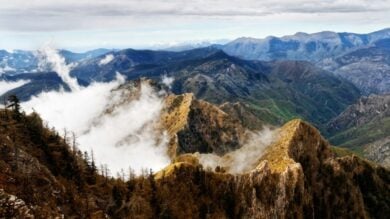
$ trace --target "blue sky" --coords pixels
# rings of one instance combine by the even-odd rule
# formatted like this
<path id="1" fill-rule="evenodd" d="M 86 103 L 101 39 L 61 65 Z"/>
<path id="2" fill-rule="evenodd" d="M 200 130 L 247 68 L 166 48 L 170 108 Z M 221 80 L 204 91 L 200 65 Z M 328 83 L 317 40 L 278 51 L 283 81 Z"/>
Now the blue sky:
<path id="1" fill-rule="evenodd" d="M 385 28 L 390 27 L 390 0 L 323 0 L 319 1 L 307 0 L 262 0 L 232 0 L 228 1 L 218 0 L 158 0 L 69 0 L 65 1 L 43 0 L 0 0 L 0 48 L 9 49 L 36 49 L 48 42 L 60 48 L 65 48 L 80 51 L 95 48 L 123 48 L 127 47 L 140 48 L 156 48 L 188 42 L 199 42 L 203 41 L 222 42 L 244 36 L 249 37 L 262 38 L 270 35 L 279 36 L 293 34 L 298 31 L 311 33 L 326 30 L 365 33 Z"/>

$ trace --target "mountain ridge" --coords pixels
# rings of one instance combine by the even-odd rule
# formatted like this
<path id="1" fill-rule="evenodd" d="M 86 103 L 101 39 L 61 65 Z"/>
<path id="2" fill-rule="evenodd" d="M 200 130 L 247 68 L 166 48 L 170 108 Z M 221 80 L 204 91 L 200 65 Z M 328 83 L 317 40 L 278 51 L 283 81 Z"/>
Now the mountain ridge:
<path id="1" fill-rule="evenodd" d="M 360 34 L 344 32 L 340 33 L 329 31 L 325 31 L 316 33 L 308 34 L 299 33 L 297 34 L 279 37 L 270 36 L 263 39 L 249 38 L 239 38 L 228 43 L 223 46 L 223 50 L 229 54 L 246 59 L 257 60 L 275 60 L 285 59 L 306 60 L 315 62 L 331 56 L 337 56 L 353 50 L 362 46 L 366 46 L 371 44 L 378 40 L 390 37 L 390 28 L 388 28 L 366 34 Z"/>
<path id="2" fill-rule="evenodd" d="M 139 177 L 130 174 L 130 178 L 126 180 L 122 177 L 111 179 L 103 167 L 102 174 L 98 174 L 94 160 L 71 147 L 70 142 L 59 136 L 57 132 L 44 126 L 37 113 L 17 116 L 16 111 L 1 110 L 0 155 L 0 165 L 5 172 L 0 172 L 0 184 L 4 189 L 0 191 L 0 215 L 7 217 L 25 217 L 32 215 L 39 217 L 86 217 L 103 218 L 109 216 L 114 218 L 135 217 L 145 218 L 164 217 L 174 217 L 179 218 L 196 217 L 203 218 L 207 216 L 213 218 L 230 217 L 237 218 L 288 217 L 301 218 L 323 216 L 328 217 L 381 218 L 389 213 L 389 170 L 366 161 L 355 156 L 335 157 L 328 143 L 313 126 L 301 120 L 292 120 L 282 127 L 275 143 L 268 146 L 264 154 L 258 157 L 258 162 L 251 171 L 234 175 L 223 171 L 221 167 L 214 170 L 204 170 L 192 155 L 179 155 L 168 168 L 156 174 L 151 172 Z M 194 97 L 186 94 L 180 104 L 172 95 L 166 110 L 171 112 L 171 121 L 175 120 L 175 115 L 180 117 L 181 106 L 188 110 Z M 204 109 L 208 119 L 199 121 L 204 125 L 208 124 L 212 113 L 223 116 L 227 115 L 211 104 L 205 107 L 189 109 Z M 208 135 L 207 131 L 198 133 L 205 139 Z M 136 93 L 129 93 L 129 98 L 136 98 L 137 92 L 132 89 Z M 198 148 L 194 152 L 209 152 Z M 180 124 L 177 129 L 172 129 L 172 134 L 181 128 Z M 118 88 L 129 89 L 128 85 Z M 235 135 L 226 131 L 228 136 Z M 201 101 L 195 104 L 205 105 Z M 190 119 L 186 122 L 196 121 Z"/>

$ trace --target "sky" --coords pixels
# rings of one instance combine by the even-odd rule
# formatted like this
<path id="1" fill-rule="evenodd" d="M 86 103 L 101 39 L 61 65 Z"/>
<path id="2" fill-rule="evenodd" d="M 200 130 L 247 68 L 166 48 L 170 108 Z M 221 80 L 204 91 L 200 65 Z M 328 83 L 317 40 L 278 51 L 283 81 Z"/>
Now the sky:
<path id="1" fill-rule="evenodd" d="M 312 33 L 326 30 L 342 32 L 366 33 L 390 27 L 390 0 L 322 0 L 318 1 L 310 0 L 210 0 L 11 0 L 0 0 L 0 49 L 36 49 L 48 42 L 60 48 L 82 51 L 95 48 L 155 48 L 186 43 L 197 43 L 205 41 L 220 43 L 240 37 L 248 37 L 263 38 L 270 35 L 277 36 L 289 35 L 299 32 L 305 32 Z"/>

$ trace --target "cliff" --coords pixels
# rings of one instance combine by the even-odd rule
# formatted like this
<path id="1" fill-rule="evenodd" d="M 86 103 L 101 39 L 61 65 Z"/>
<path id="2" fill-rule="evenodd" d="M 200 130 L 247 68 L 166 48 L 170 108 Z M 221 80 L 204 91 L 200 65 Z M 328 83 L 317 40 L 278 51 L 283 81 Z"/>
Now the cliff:
<path id="1" fill-rule="evenodd" d="M 343 112 L 328 123 L 329 140 L 334 145 L 346 147 L 353 150 L 359 154 L 386 167 L 390 167 L 390 153 L 388 132 L 390 134 L 390 95 L 371 95 L 368 97 L 361 97 L 358 102 L 350 106 Z"/>
<path id="2" fill-rule="evenodd" d="M 157 173 L 150 172 L 136 177 L 132 175 L 126 180 L 122 177 L 114 179 L 107 175 L 107 171 L 103 167 L 99 173 L 91 157 L 80 152 L 54 130 L 45 127 L 37 114 L 14 116 L 15 112 L 0 110 L 0 217 L 9 218 L 53 218 L 57 217 L 74 218 L 279 218 L 386 218 L 390 213 L 390 170 L 355 156 L 336 157 L 330 149 L 330 145 L 314 127 L 301 120 L 291 120 L 277 131 L 277 137 L 265 149 L 251 169 L 236 174 L 226 173 L 223 166 L 217 166 L 215 170 L 204 168 L 196 155 L 212 152 L 216 156 L 223 156 L 243 147 L 240 140 L 245 133 L 239 122 L 215 106 L 203 101 L 195 100 L 191 94 L 167 96 L 159 125 L 164 125 L 169 136 L 174 140 L 171 146 L 172 164 Z"/>
<path id="3" fill-rule="evenodd" d="M 280 131 L 280 138 L 273 144 L 269 146 L 264 154 L 259 160 L 259 164 L 250 172 L 234 175 L 218 172 L 206 172 L 196 163 L 195 156 L 187 155 L 178 159 L 171 165 L 156 175 L 157 188 L 164 188 L 162 192 L 157 189 L 157 197 L 165 203 L 163 212 L 174 218 L 201 218 L 205 216 L 213 218 L 352 218 L 385 218 L 390 211 L 389 204 L 390 191 L 389 170 L 383 168 L 355 156 L 335 157 L 331 151 L 328 142 L 324 140 L 316 129 L 301 120 L 293 120 L 282 127 Z M 182 206 L 179 210 L 172 206 Z"/>
<path id="4" fill-rule="evenodd" d="M 179 154 L 199 152 L 202 153 L 213 153 L 221 155 L 241 147 L 246 135 L 246 131 L 239 121 L 223 111 L 219 108 L 205 101 L 195 99 L 193 94 L 183 94 L 181 95 L 170 95 L 165 98 L 165 106 L 161 115 L 161 121 L 162 129 L 167 131 L 170 137 L 169 152 L 172 158 Z"/>

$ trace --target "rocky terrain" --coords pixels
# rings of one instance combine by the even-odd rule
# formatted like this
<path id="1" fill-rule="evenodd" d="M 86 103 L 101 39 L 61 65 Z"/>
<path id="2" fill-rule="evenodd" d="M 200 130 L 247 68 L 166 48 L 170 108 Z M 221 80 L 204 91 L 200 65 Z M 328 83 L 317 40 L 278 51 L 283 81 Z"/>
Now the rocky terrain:
<path id="1" fill-rule="evenodd" d="M 14 105 L 0 111 L 0 218 L 386 218 L 390 213 L 390 97 L 389 93 L 390 29 L 366 34 L 324 32 L 312 34 L 298 33 L 291 36 L 257 39 L 241 38 L 225 45 L 216 45 L 184 51 L 118 50 L 99 50 L 82 53 L 59 51 L 64 58 L 59 65 L 63 72 L 37 71 L 38 61 L 34 53 L 23 51 L 0 51 L 0 79 L 3 84 L 19 83 L 0 95 L 2 101 L 14 94 L 23 102 L 44 91 L 64 90 L 52 93 L 57 105 L 62 96 L 74 93 L 82 96 L 68 96 L 68 102 L 81 104 L 76 98 L 91 98 L 88 88 L 105 87 L 100 94 L 99 105 L 92 110 L 91 118 L 87 118 L 79 137 L 92 136 L 95 141 L 83 140 L 104 151 L 132 146 L 135 141 L 140 146 L 148 145 L 151 154 L 164 156 L 164 162 L 159 168 L 143 169 L 137 175 L 133 169 L 111 174 L 108 166 L 96 164 L 94 152 L 79 151 L 76 134 L 69 138 L 69 132 L 49 127 L 34 108 L 29 116 Z M 105 134 L 116 136 L 112 140 L 98 144 Z M 76 93 L 66 79 L 75 76 Z M 140 154 L 147 150 L 141 147 L 137 154 L 142 159 L 151 159 Z M 134 121 L 137 116 L 145 118 Z M 319 129 L 329 141 L 321 136 Z M 135 116 L 127 116 L 135 111 Z"/>
<path id="2" fill-rule="evenodd" d="M 330 121 L 327 128 L 330 136 L 330 140 L 333 144 L 351 148 L 360 153 L 375 161 L 382 161 L 384 164 L 388 162 L 388 152 L 389 148 L 388 143 L 388 133 L 390 133 L 390 125 L 389 121 L 390 111 L 390 95 L 372 95 L 368 97 L 363 97 L 355 104 L 348 107 L 345 111 L 335 118 Z"/>
<path id="3" fill-rule="evenodd" d="M 390 48 L 389 39 L 385 39 L 377 42 L 371 46 L 359 49 L 343 55 L 333 58 L 326 59 L 319 63 L 317 65 L 338 75 L 352 82 L 364 95 L 375 94 L 385 94 L 390 92 Z"/>
<path id="4" fill-rule="evenodd" d="M 290 121 L 278 130 L 274 140 L 264 150 L 250 169 L 236 174 L 228 173 L 222 164 L 213 169 L 203 167 L 199 155 L 212 153 L 216 156 L 223 156 L 242 147 L 241 140 L 245 138 L 245 130 L 239 120 L 210 103 L 196 99 L 193 94 L 171 95 L 166 96 L 160 122 L 171 138 L 168 149 L 173 163 L 157 173 L 149 172 L 137 177 L 130 172 L 129 178 L 120 177 L 115 179 L 110 178 L 104 168 L 98 169 L 92 156 L 78 151 L 75 144 L 60 137 L 58 133 L 45 127 L 36 113 L 27 116 L 16 111 L 1 111 L 0 138 L 0 189 L 0 217 L 35 218 L 61 217 L 122 218 L 154 218 L 158 217 L 179 218 L 266 218 L 272 217 L 293 218 L 321 217 L 334 218 L 382 218 L 389 214 L 390 171 L 353 155 L 338 157 L 330 150 L 330 145 L 315 128 L 301 120 Z M 125 101 L 137 98 L 140 82 L 122 85 L 119 89 L 131 89 Z M 108 106 L 106 113 L 110 113 Z"/>
<path id="5" fill-rule="evenodd" d="M 171 89 L 175 94 L 194 93 L 197 99 L 202 99 L 217 105 L 240 102 L 244 106 L 263 123 L 278 125 L 297 117 L 303 118 L 320 127 L 344 110 L 348 105 L 354 103 L 360 95 L 360 91 L 351 83 L 331 73 L 318 68 L 310 63 L 302 61 L 284 61 L 266 62 L 242 60 L 228 55 L 220 50 L 213 48 L 204 48 L 181 52 L 149 51 L 126 50 L 119 51 L 82 62 L 72 70 L 71 74 L 77 77 L 79 84 L 86 86 L 93 81 L 107 81 L 114 80 L 118 72 L 126 76 L 127 80 L 132 80 L 144 77 L 160 82 L 165 77 L 171 78 Z M 7 92 L 20 96 L 24 100 L 42 90 L 58 89 L 63 84 L 61 80 L 57 81 L 51 80 L 41 80 L 34 74 L 29 75 L 7 76 L 6 80 L 14 81 L 23 79 L 31 82 Z M 100 66 L 101 61 L 112 54 L 112 61 Z"/>
<path id="6" fill-rule="evenodd" d="M 223 50 L 229 54 L 234 56 L 252 60 L 305 60 L 315 62 L 317 62 L 327 58 L 336 57 L 359 48 L 372 45 L 377 41 L 383 39 L 388 39 L 390 35 L 390 29 L 384 29 L 382 30 L 366 34 L 344 33 L 339 33 L 328 31 L 310 34 L 299 32 L 293 35 L 280 37 L 269 36 L 269 37 L 263 39 L 247 38 L 239 38 L 222 46 Z"/>
<path id="7" fill-rule="evenodd" d="M 164 130 L 167 130 L 171 137 L 169 149 L 170 153 L 173 158 L 180 154 L 187 153 L 195 153 L 193 152 L 222 154 L 231 151 L 240 147 L 244 141 L 245 137 L 245 129 L 237 119 L 235 119 L 217 107 L 207 102 L 195 99 L 194 94 L 185 94 L 181 95 L 171 95 L 166 98 L 166 106 L 161 115 L 161 122 Z"/>
<path id="8" fill-rule="evenodd" d="M 338 158 L 333 156 L 328 144 L 313 127 L 299 120 L 294 120 L 281 128 L 280 137 L 276 142 L 268 147 L 264 155 L 259 158 L 258 165 L 253 167 L 252 171 L 234 176 L 221 172 L 212 172 L 204 171 L 194 156 L 189 155 L 178 157 L 172 164 L 156 174 L 154 178 L 150 183 L 156 195 L 145 199 L 136 187 L 126 193 L 131 196 L 128 202 L 120 202 L 115 213 L 123 217 L 129 214 L 139 217 L 153 217 L 153 212 L 158 212 L 160 216 L 183 218 L 270 218 L 274 217 L 287 218 L 325 217 L 362 218 L 378 218 L 385 217 L 389 210 L 388 203 L 389 174 L 388 170 L 374 165 L 355 156 L 350 156 Z M 149 200 L 161 200 L 161 206 L 157 207 L 149 204 Z M 377 194 L 380 190 L 385 193 Z"/>
<path id="9" fill-rule="evenodd" d="M 368 143 L 364 148 L 364 156 L 368 159 L 373 161 L 387 168 L 390 168 L 390 140 L 389 136 L 384 138 L 380 138 L 380 139 L 373 142 Z"/>

